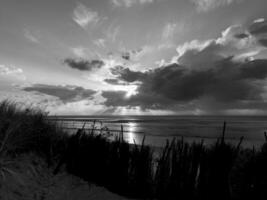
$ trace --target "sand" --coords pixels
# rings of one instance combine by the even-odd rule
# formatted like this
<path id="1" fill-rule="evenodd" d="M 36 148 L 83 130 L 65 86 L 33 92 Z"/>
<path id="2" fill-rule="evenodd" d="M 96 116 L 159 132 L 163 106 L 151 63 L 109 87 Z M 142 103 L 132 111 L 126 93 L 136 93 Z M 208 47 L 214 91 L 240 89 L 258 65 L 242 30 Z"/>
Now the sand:
<path id="1" fill-rule="evenodd" d="M 57 175 L 53 175 L 52 168 L 49 169 L 44 161 L 38 157 L 32 154 L 29 154 L 20 156 L 15 159 L 0 159 L 0 199 L 7 200 L 52 200 L 124 200 L 128 199 L 112 193 L 106 189 L 93 184 L 89 184 L 81 179 L 65 172 L 62 172 Z"/>

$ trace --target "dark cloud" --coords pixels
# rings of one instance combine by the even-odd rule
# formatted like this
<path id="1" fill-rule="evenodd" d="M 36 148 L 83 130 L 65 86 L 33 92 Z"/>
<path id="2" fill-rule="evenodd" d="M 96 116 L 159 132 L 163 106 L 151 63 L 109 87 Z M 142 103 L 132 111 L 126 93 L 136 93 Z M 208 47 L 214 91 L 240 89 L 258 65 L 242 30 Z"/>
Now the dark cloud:
<path id="1" fill-rule="evenodd" d="M 259 39 L 258 42 L 263 46 L 267 47 L 267 38 L 265 39 Z"/>
<path id="2" fill-rule="evenodd" d="M 259 22 L 255 22 L 249 27 L 249 31 L 251 35 L 252 34 L 255 37 L 259 44 L 265 47 L 267 47 L 267 22 L 265 21 L 261 21 Z"/>
<path id="3" fill-rule="evenodd" d="M 104 83 L 105 82 L 111 85 L 130 85 L 126 82 L 123 82 L 117 79 L 104 79 Z"/>
<path id="4" fill-rule="evenodd" d="M 267 33 L 267 22 L 265 21 L 261 21 L 263 22 L 254 22 L 249 28 L 249 32 L 254 35 L 263 34 Z"/>
<path id="5" fill-rule="evenodd" d="M 220 110 L 235 109 L 247 109 L 255 107 L 257 105 L 265 106 L 264 97 L 266 94 L 267 60 L 254 60 L 249 56 L 252 52 L 261 51 L 262 46 L 266 46 L 266 40 L 264 35 L 266 24 L 258 21 L 247 29 L 241 26 L 232 26 L 226 29 L 219 38 L 202 42 L 198 41 L 193 41 L 185 44 L 178 47 L 177 63 L 170 64 L 165 66 L 144 72 L 136 71 L 120 66 L 112 68 L 111 73 L 117 77 L 112 83 L 121 81 L 133 84 L 138 83 L 137 94 L 126 98 L 126 92 L 114 92 L 108 91 L 101 93 L 106 100 L 105 104 L 108 106 L 139 106 L 144 109 L 150 108 L 181 110 L 198 108 L 206 110 L 212 109 L 214 114 L 216 109 Z"/>
<path id="6" fill-rule="evenodd" d="M 239 33 L 241 34 L 236 34 L 235 37 L 239 39 L 242 39 L 250 37 L 249 36 L 249 34 L 243 33 Z"/>
<path id="7" fill-rule="evenodd" d="M 122 58 L 128 61 L 129 59 L 130 61 L 130 53 L 129 52 L 126 52 L 122 53 Z"/>
<path id="8" fill-rule="evenodd" d="M 234 48 L 230 47 L 230 45 L 225 45 L 220 43 L 216 40 L 212 40 L 206 44 L 198 44 L 193 48 L 189 45 L 183 54 L 178 57 L 177 61 L 180 65 L 188 67 L 192 69 L 201 70 L 212 68 L 214 64 L 215 63 L 219 62 L 225 58 L 232 56 L 233 52 L 235 51 Z"/>
<path id="9" fill-rule="evenodd" d="M 120 83 L 118 79 L 104 79 L 104 83 L 105 82 L 112 85 L 120 85 Z"/>
<path id="10" fill-rule="evenodd" d="M 70 67 L 78 70 L 85 71 L 90 71 L 94 69 L 100 69 L 104 64 L 105 63 L 101 60 L 90 60 L 92 61 L 84 60 L 78 60 L 70 58 L 68 58 L 64 60 L 64 64 L 66 64 Z"/>
<path id="11" fill-rule="evenodd" d="M 251 78 L 258 79 L 257 74 L 253 77 L 248 77 L 244 78 L 240 75 L 243 69 L 242 64 L 233 62 L 231 59 L 224 59 L 219 62 L 216 62 L 212 68 L 201 70 L 188 70 L 184 67 L 174 64 L 159 70 L 154 71 L 151 75 L 151 80 L 147 80 L 143 83 L 151 84 L 148 88 L 144 88 L 144 93 L 149 89 L 154 92 L 170 99 L 182 102 L 195 100 L 207 96 L 214 98 L 217 101 L 226 102 L 241 100 L 247 100 L 256 98 L 258 96 L 259 88 L 246 79 Z M 258 68 L 263 67 L 259 64 Z M 261 64 L 267 64 L 267 62 Z M 251 65 L 254 66 L 253 62 Z"/>
<path id="12" fill-rule="evenodd" d="M 261 80 L 266 78 L 267 76 L 267 60 L 255 60 L 242 64 L 242 65 L 240 69 L 240 73 L 241 79 L 248 79 Z"/>
<path id="13" fill-rule="evenodd" d="M 138 93 L 130 97 L 126 98 L 126 92 L 115 92 L 107 91 L 102 93 L 102 96 L 107 99 L 105 103 L 108 106 L 139 106 L 143 108 L 165 108 L 173 109 L 178 107 L 187 106 L 193 103 L 197 106 L 197 102 L 201 102 L 198 106 L 204 106 L 203 99 L 210 99 L 216 103 L 217 107 L 220 105 L 227 105 L 238 104 L 244 102 L 264 102 L 261 95 L 264 91 L 262 83 L 267 76 L 267 60 L 260 60 L 241 62 L 233 61 L 232 57 L 228 58 L 215 62 L 212 68 L 210 68 L 199 70 L 192 69 L 178 64 L 173 64 L 145 72 L 139 72 L 138 75 L 133 78 L 123 78 L 124 81 L 140 81 L 141 83 L 137 89 Z M 131 71 L 124 68 L 120 68 L 116 70 L 119 75 L 128 73 L 131 75 Z M 119 73 L 119 69 L 123 72 Z"/>
<path id="14" fill-rule="evenodd" d="M 123 81 L 129 82 L 133 82 L 141 79 L 144 78 L 145 74 L 141 72 L 137 71 L 133 71 L 128 68 L 125 68 L 121 66 L 116 66 L 113 68 L 111 68 L 111 72 L 112 74 L 117 76 L 117 78 Z"/>
<path id="15" fill-rule="evenodd" d="M 126 52 L 122 52 L 121 56 L 124 60 L 128 61 L 132 60 L 136 60 L 138 56 L 140 56 L 145 49 L 143 48 L 138 48 L 140 49 L 125 51 Z"/>
<path id="16" fill-rule="evenodd" d="M 78 101 L 86 99 L 90 99 L 96 92 L 96 91 L 88 89 L 84 89 L 83 87 L 73 86 L 59 86 L 40 84 L 35 84 L 34 86 L 28 87 L 23 88 L 24 91 L 32 92 L 33 91 L 49 95 L 57 97 L 64 103 Z"/>

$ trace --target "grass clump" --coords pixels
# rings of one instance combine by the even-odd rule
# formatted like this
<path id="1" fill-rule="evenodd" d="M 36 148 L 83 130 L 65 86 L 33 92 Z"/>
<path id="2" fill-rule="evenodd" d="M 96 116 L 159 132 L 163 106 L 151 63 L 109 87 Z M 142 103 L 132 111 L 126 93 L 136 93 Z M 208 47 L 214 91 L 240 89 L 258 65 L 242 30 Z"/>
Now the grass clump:
<path id="1" fill-rule="evenodd" d="M 6 100 L 0 103 L 0 159 L 2 160 L 6 157 L 15 156 L 20 154 L 32 152 L 37 154 L 47 160 L 48 165 L 51 165 L 54 159 L 59 155 L 62 150 L 64 141 L 64 136 L 63 131 L 56 126 L 56 124 L 46 121 L 46 114 L 40 110 L 35 108 L 24 108 L 19 106 L 15 103 Z"/>

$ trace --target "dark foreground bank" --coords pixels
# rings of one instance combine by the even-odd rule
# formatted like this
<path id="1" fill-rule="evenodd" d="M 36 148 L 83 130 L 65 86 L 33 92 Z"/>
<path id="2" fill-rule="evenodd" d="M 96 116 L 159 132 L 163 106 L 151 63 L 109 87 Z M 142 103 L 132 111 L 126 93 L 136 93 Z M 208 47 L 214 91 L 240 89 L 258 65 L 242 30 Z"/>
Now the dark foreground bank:
<path id="1" fill-rule="evenodd" d="M 113 142 L 106 138 L 106 129 L 100 134 L 95 134 L 93 127 L 89 134 L 80 129 L 76 134 L 70 136 L 54 123 L 48 122 L 42 111 L 29 108 L 20 108 L 15 104 L 5 101 L 0 104 L 0 184 L 4 185 L 5 178 L 10 172 L 10 162 L 15 161 L 22 155 L 35 155 L 44 162 L 47 168 L 52 171 L 55 176 L 65 171 L 81 178 L 88 182 L 103 186 L 116 193 L 129 197 L 145 199 L 267 199 L 267 144 L 258 149 L 242 149 L 242 138 L 237 145 L 227 144 L 224 140 L 224 130 L 222 127 L 222 135 L 213 145 L 205 146 L 202 142 L 189 144 L 180 139 L 175 139 L 167 144 L 160 152 L 149 146 L 141 145 L 130 145 L 124 141 L 123 132 L 117 136 Z"/>

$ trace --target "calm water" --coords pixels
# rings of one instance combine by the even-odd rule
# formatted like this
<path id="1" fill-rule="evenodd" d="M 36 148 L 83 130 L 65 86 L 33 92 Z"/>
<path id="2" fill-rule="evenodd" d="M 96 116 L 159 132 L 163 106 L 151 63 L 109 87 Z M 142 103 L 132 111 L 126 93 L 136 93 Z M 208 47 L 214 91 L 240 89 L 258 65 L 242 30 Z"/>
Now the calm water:
<path id="1" fill-rule="evenodd" d="M 93 120 L 96 120 L 96 128 L 104 127 L 108 127 L 111 133 L 117 134 L 121 129 L 122 124 L 124 131 L 124 137 L 128 142 L 140 144 L 145 134 L 146 138 L 145 143 L 156 146 L 161 146 L 165 144 L 167 139 L 184 137 L 185 140 L 190 141 L 198 141 L 204 138 L 204 142 L 208 144 L 214 141 L 217 137 L 221 135 L 222 131 L 223 122 L 227 121 L 226 133 L 226 137 L 229 142 L 238 143 L 240 137 L 244 136 L 243 146 L 260 146 L 264 141 L 264 131 L 267 131 L 267 117 L 263 116 L 251 117 L 240 117 L 210 116 L 100 116 L 89 116 L 85 117 L 75 116 L 70 116 L 66 117 L 57 117 L 58 122 L 67 130 L 71 133 L 82 127 L 85 123 L 85 128 L 90 129 L 92 126 Z"/>

